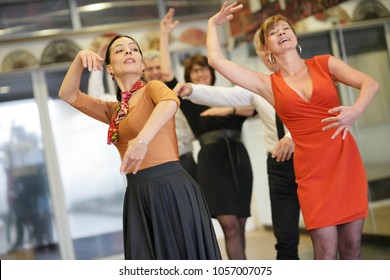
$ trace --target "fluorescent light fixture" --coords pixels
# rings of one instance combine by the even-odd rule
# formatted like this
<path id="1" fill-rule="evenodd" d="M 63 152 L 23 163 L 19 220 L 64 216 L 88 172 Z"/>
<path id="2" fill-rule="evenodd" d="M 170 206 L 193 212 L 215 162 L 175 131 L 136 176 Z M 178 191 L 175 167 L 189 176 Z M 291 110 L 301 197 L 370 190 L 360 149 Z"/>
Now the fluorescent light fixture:
<path id="1" fill-rule="evenodd" d="M 92 12 L 106 9 L 111 8 L 114 6 L 110 3 L 95 3 L 97 4 L 92 4 L 83 6 L 79 8 L 79 11 L 82 12 Z"/>

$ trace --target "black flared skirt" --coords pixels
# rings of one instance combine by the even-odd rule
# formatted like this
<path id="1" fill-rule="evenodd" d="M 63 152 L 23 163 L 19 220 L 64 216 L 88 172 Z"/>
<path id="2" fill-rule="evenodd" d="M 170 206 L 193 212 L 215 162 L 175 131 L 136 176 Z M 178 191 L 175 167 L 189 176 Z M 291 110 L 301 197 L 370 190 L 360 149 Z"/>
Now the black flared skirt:
<path id="1" fill-rule="evenodd" d="M 125 259 L 140 260 L 220 260 L 221 256 L 210 215 L 200 188 L 195 180 L 191 178 L 178 161 L 167 163 L 138 171 L 135 175 L 127 174 L 128 185 L 125 196 L 123 223 Z"/>

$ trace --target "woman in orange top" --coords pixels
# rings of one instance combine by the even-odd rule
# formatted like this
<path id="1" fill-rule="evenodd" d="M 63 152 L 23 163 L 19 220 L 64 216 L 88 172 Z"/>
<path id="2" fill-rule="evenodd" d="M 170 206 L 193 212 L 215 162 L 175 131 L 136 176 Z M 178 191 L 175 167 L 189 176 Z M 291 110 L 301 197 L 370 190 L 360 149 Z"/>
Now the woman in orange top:
<path id="1" fill-rule="evenodd" d="M 336 57 L 329 55 L 316 56 L 311 59 L 303 60 L 297 52 L 297 37 L 290 21 L 281 15 L 269 17 L 260 27 L 259 41 L 271 61 L 279 70 L 270 75 L 259 73 L 234 63 L 224 58 L 218 39 L 217 26 L 231 19 L 234 13 L 243 7 L 235 2 L 229 5 L 225 3 L 219 13 L 210 18 L 208 24 L 207 43 L 209 63 L 218 71 L 234 83 L 262 96 L 275 108 L 278 114 L 291 133 L 295 144 L 294 166 L 298 188 L 298 195 L 305 223 L 313 243 L 315 259 L 336 259 L 338 252 L 340 259 L 359 259 L 363 223 L 368 211 L 367 182 L 365 171 L 357 146 L 349 129 L 372 101 L 379 89 L 378 83 L 369 76 L 351 67 Z M 360 90 L 359 99 L 351 106 L 341 106 L 336 85 L 339 82 Z"/>
<path id="2" fill-rule="evenodd" d="M 59 95 L 63 100 L 82 112 L 109 125 L 108 136 L 108 144 L 114 144 L 118 150 L 122 160 L 120 172 L 126 174 L 128 185 L 125 195 L 123 221 L 124 247 L 125 259 L 221 259 L 220 253 L 210 217 L 204 198 L 198 185 L 184 170 L 179 161 L 174 115 L 178 107 L 179 101 L 174 92 L 158 81 L 144 82 L 143 77 L 144 66 L 142 53 L 137 42 L 129 36 L 118 35 L 109 43 L 106 55 L 106 68 L 116 82 L 120 90 L 117 94 L 118 102 L 105 101 L 86 95 L 79 90 L 82 73 L 85 67 L 90 71 L 102 70 L 103 58 L 91 51 L 85 50 L 79 52 L 69 69 L 60 88 Z"/>

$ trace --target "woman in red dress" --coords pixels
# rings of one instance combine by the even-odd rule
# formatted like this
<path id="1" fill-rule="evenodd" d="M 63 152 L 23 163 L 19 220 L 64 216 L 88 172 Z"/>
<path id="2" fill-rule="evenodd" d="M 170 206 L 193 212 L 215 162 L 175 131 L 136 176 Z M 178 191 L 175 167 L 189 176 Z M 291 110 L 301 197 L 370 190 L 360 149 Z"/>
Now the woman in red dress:
<path id="1" fill-rule="evenodd" d="M 290 21 L 281 15 L 270 16 L 261 26 L 258 39 L 271 62 L 277 65 L 278 71 L 270 75 L 256 72 L 227 60 L 223 55 L 218 39 L 217 26 L 230 20 L 235 12 L 243 7 L 235 2 L 229 5 L 224 4 L 219 12 L 209 19 L 207 42 L 209 64 L 234 83 L 262 96 L 275 108 L 283 122 L 288 128 L 296 145 L 295 150 L 294 166 L 298 188 L 298 194 L 305 224 L 313 243 L 315 259 L 337 259 L 338 253 L 340 259 L 359 259 L 361 238 L 364 219 L 368 214 L 367 181 L 364 166 L 354 139 L 349 131 L 352 125 L 371 103 L 379 89 L 378 83 L 371 77 L 351 67 L 336 57 L 329 55 L 316 56 L 306 60 L 302 59 L 297 51 L 297 37 Z M 357 100 L 352 106 L 341 106 L 336 83 L 342 83 L 361 91 Z"/>

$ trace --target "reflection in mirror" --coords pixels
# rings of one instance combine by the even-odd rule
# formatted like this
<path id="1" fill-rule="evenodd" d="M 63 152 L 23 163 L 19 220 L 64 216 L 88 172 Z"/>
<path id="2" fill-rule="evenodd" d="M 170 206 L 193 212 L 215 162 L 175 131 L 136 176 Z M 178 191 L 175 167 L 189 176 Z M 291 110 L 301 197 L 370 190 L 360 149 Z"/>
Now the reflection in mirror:
<path id="1" fill-rule="evenodd" d="M 53 226 L 53 215 L 47 175 L 43 143 L 38 110 L 35 102 L 31 99 L 0 103 L 0 117 L 1 121 L 0 132 L 0 229 L 0 255 L 8 254 L 8 256 L 22 252 L 26 253 L 32 250 L 38 255 L 34 258 L 39 259 L 39 250 L 48 249 L 56 243 L 56 238 Z"/>

